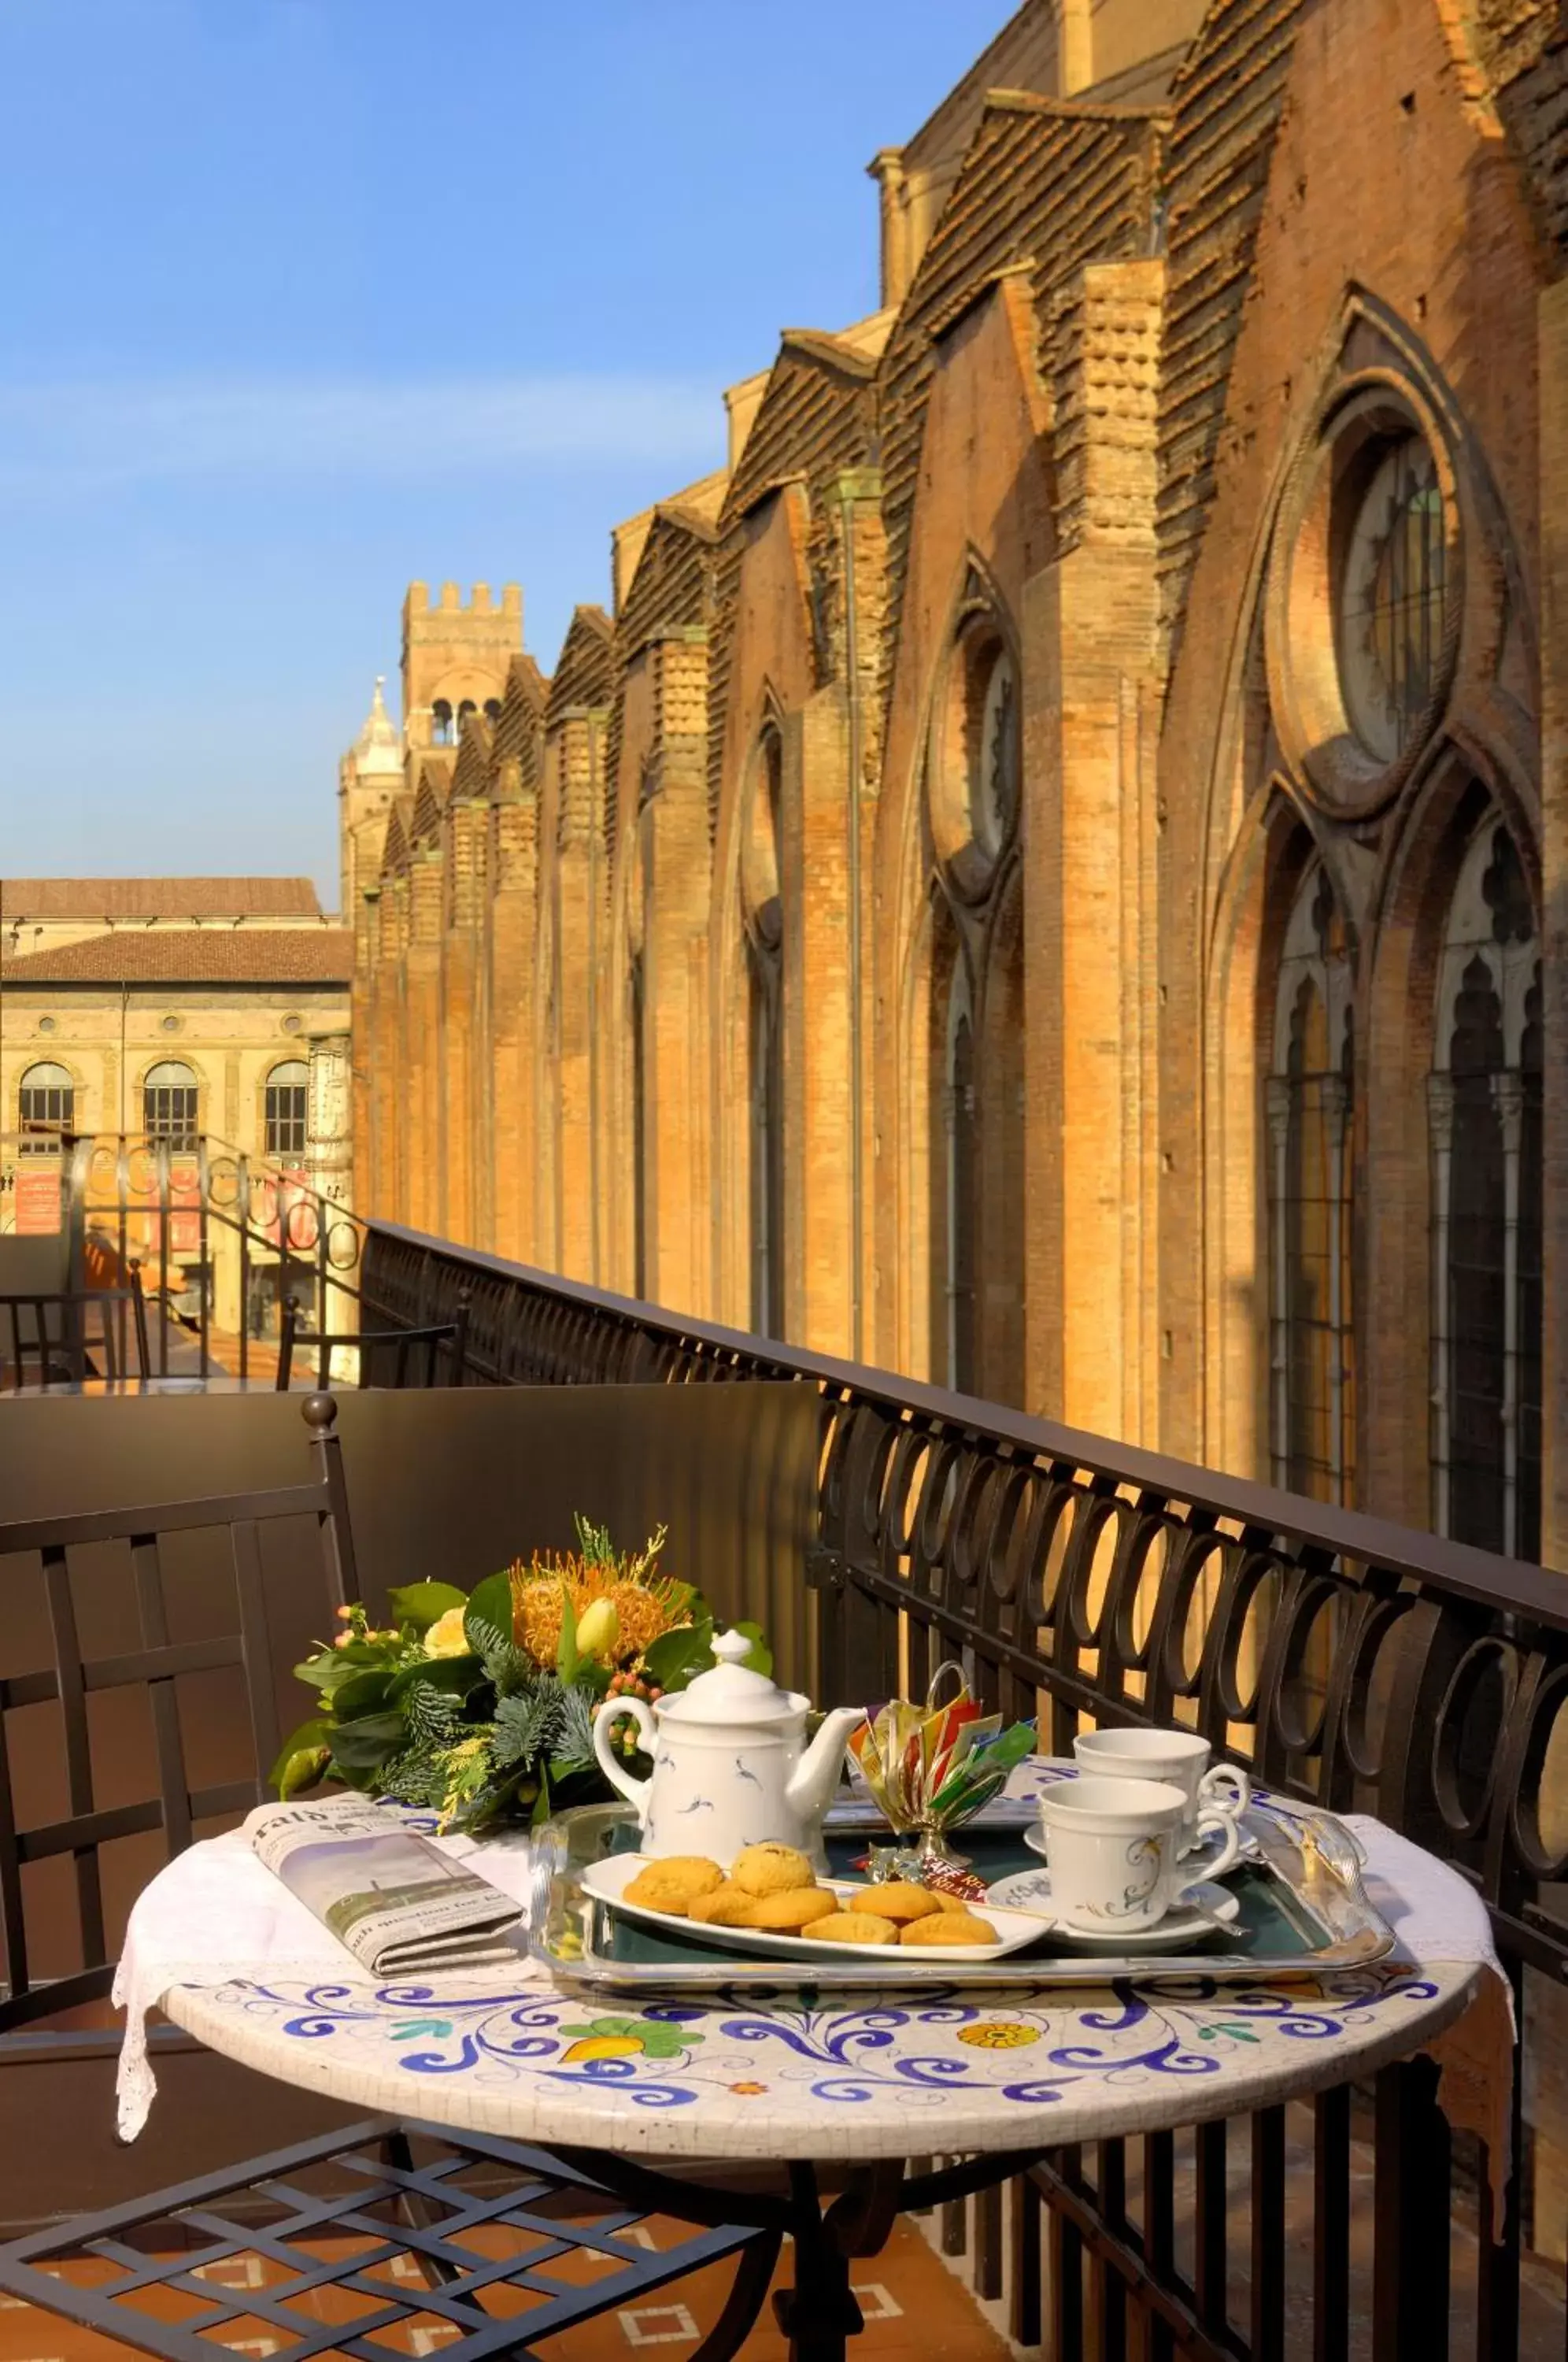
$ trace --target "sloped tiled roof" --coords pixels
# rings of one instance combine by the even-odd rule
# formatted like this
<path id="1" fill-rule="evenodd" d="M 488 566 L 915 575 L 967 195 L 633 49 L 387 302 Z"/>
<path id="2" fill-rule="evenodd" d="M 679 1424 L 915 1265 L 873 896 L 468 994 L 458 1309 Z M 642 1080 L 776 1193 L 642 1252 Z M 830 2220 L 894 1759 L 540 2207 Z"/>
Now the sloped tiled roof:
<path id="1" fill-rule="evenodd" d="M 1 974 L 10 985 L 90 982 L 137 984 L 349 984 L 355 968 L 353 932 L 341 927 L 250 929 L 213 926 L 143 933 L 116 932 L 6 960 Z"/>
<path id="2" fill-rule="evenodd" d="M 8 877 L 0 881 L 0 909 L 7 920 L 179 920 L 250 916 L 315 917 L 321 912 L 317 892 L 308 877 L 177 877 L 25 878 Z"/>
<path id="3" fill-rule="evenodd" d="M 613 628 L 606 613 L 597 604 L 580 603 L 574 611 L 550 686 L 548 711 L 551 721 L 575 708 L 603 709 L 611 703 L 614 688 Z"/>
<path id="4" fill-rule="evenodd" d="M 935 226 L 888 347 L 881 371 L 881 456 L 888 554 L 888 596 L 883 623 L 883 695 L 889 695 L 900 630 L 926 411 L 935 361 L 935 336 L 1008 267 L 1030 267 L 1036 317 L 1046 329 L 1055 293 L 1088 261 L 1121 261 L 1149 252 L 1165 118 L 1159 111 L 996 93 L 990 96 L 954 189 Z"/>

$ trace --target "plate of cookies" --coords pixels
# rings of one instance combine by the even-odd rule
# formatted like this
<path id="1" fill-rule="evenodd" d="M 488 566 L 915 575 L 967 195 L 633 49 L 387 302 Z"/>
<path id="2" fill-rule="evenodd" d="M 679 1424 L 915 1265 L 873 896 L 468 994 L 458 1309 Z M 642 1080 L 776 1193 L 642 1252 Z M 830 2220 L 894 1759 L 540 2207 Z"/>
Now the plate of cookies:
<path id="1" fill-rule="evenodd" d="M 582 1891 L 618 1913 L 727 1951 L 773 1958 L 886 1956 L 890 1948 L 944 1963 L 991 1961 L 1022 1948 L 1047 1932 L 1040 1914 L 998 1907 L 976 1908 L 919 1885 L 897 1881 L 868 1882 L 819 1877 L 806 1855 L 784 1844 L 763 1843 L 744 1849 L 728 1871 L 706 1857 L 617 1854 L 583 1866 L 580 1875 Z"/>

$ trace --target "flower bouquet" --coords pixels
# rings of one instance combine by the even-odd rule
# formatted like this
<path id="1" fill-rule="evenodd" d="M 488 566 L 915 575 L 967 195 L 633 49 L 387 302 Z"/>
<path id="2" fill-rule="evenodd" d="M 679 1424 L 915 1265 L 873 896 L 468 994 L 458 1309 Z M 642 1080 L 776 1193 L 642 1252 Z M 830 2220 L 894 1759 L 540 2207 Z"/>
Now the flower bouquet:
<path id="1" fill-rule="evenodd" d="M 591 1722 L 595 1706 L 609 1695 L 635 1694 L 652 1702 L 712 1665 L 713 1615 L 694 1587 L 658 1573 L 663 1527 L 635 1556 L 616 1551 L 607 1532 L 578 1517 L 576 1552 L 535 1555 L 481 1581 L 470 1595 L 448 1584 L 426 1581 L 391 1591 L 392 1625 L 375 1629 L 361 1605 L 340 1608 L 341 1631 L 294 1669 L 298 1678 L 318 1694 L 318 1711 L 284 1742 L 270 1779 L 282 1799 L 332 1778 L 358 1791 L 439 1810 L 443 1826 L 472 1830 L 505 1819 L 541 1822 L 554 1811 L 609 1795 L 593 1754 Z M 767 1673 L 772 1661 L 757 1627 L 740 1624 L 754 1644 L 748 1663 Z M 629 1752 L 635 1749 L 635 1725 L 622 1725 Z"/>

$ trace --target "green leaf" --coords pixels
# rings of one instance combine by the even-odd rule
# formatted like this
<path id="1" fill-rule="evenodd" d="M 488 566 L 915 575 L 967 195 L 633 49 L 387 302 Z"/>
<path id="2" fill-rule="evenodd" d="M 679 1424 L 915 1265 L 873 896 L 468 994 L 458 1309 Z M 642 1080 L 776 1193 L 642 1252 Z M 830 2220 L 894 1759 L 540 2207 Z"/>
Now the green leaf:
<path id="1" fill-rule="evenodd" d="M 288 1759 L 277 1785 L 280 1800 L 285 1802 L 294 1795 L 317 1785 L 333 1763 L 330 1748 L 322 1747 L 297 1750 Z"/>
<path id="2" fill-rule="evenodd" d="M 666 1691 L 683 1688 L 696 1672 L 712 1660 L 712 1624 L 711 1619 L 695 1624 L 678 1627 L 660 1635 L 645 1652 L 642 1671 L 648 1681 Z"/>
<path id="3" fill-rule="evenodd" d="M 556 1671 L 562 1683 L 569 1684 L 575 1681 L 580 1661 L 577 1646 L 577 1616 L 569 1586 L 563 1582 L 561 1585 L 562 1606 L 562 1620 Z"/>
<path id="4" fill-rule="evenodd" d="M 404 1718 L 398 1711 L 384 1711 L 335 1726 L 330 1735 L 334 1760 L 347 1772 L 363 1772 L 377 1769 L 403 1746 L 404 1736 Z"/>
<path id="5" fill-rule="evenodd" d="M 297 1727 L 283 1743 L 268 1774 L 268 1784 L 282 1793 L 282 1782 L 290 1760 L 295 1754 L 329 1746 L 332 1727 L 326 1719 L 316 1718 L 308 1721 Z"/>
<path id="6" fill-rule="evenodd" d="M 296 1665 L 293 1669 L 294 1676 L 307 1685 L 325 1691 L 330 1689 L 340 1679 L 343 1658 L 337 1651 L 325 1650 Z"/>
<path id="7" fill-rule="evenodd" d="M 352 1669 L 349 1677 L 336 1686 L 330 1694 L 330 1703 L 335 1721 L 348 1722 L 379 1711 L 387 1705 L 394 1678 L 389 1670 L 380 1668 Z"/>
<path id="8" fill-rule="evenodd" d="M 486 1625 L 504 1637 L 512 1636 L 513 1626 L 510 1574 L 503 1571 L 481 1580 L 469 1598 L 465 1618 L 465 1628 L 471 1645 L 480 1648 L 476 1625 Z"/>
<path id="9" fill-rule="evenodd" d="M 774 1660 L 760 1625 L 751 1620 L 740 1620 L 729 1628 L 747 1637 L 753 1644 L 747 1654 L 741 1661 L 742 1666 L 767 1677 L 771 1677 L 774 1668 Z"/>
<path id="10" fill-rule="evenodd" d="M 469 1595 L 450 1584 L 428 1581 L 392 1588 L 388 1594 L 392 1618 L 398 1626 L 410 1625 L 422 1635 L 445 1614 L 455 1608 L 467 1610 Z"/>
<path id="11" fill-rule="evenodd" d="M 402 1670 L 392 1680 L 384 1701 L 390 1707 L 402 1705 L 415 1686 L 432 1689 L 458 1699 L 464 1698 L 483 1681 L 483 1669 L 477 1656 L 467 1655 L 423 1660 Z"/>

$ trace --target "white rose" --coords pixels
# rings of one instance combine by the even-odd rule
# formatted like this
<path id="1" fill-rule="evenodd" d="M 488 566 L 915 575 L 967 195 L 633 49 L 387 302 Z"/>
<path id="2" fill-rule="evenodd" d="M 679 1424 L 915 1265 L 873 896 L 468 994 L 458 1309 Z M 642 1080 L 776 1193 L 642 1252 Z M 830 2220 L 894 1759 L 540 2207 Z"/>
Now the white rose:
<path id="1" fill-rule="evenodd" d="M 464 1607 L 455 1606 L 443 1614 L 425 1632 L 424 1643 L 425 1653 L 432 1658 L 456 1657 L 470 1652 L 470 1645 L 466 1633 Z"/>

